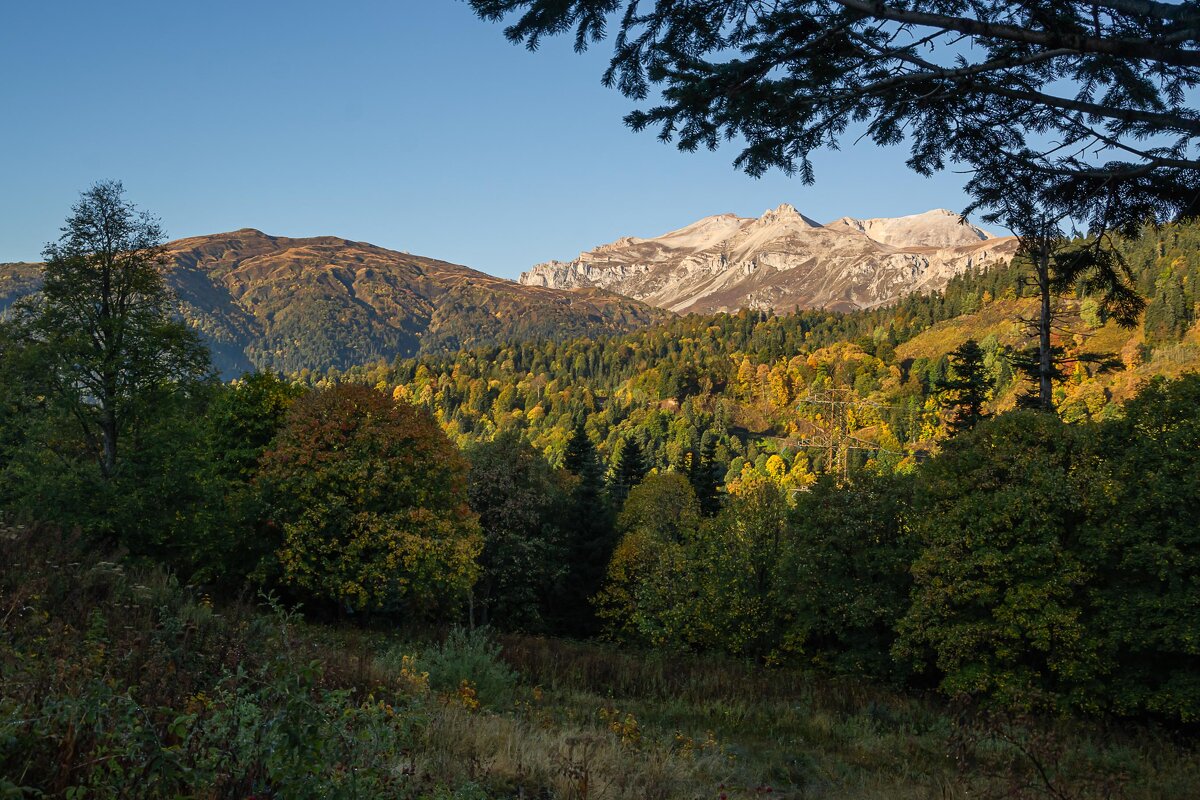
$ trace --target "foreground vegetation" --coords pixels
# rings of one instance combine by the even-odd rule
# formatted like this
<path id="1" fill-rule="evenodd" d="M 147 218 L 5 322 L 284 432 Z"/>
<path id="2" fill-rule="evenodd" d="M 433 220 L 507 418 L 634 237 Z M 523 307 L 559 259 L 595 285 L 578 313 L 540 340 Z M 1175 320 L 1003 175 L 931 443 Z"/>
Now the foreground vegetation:
<path id="1" fill-rule="evenodd" d="M 0 649 L 0 786 L 5 796 L 128 797 L 673 798 L 815 797 L 836 798 L 1098 797 L 1157 798 L 1194 796 L 1200 789 L 1200 761 L 1167 733 L 1139 725 L 1118 731 L 1067 721 L 1034 720 L 901 696 L 851 680 L 837 681 L 722 659 L 619 652 L 604 646 L 509 635 L 494 644 L 479 632 L 424 637 L 311 623 L 271 601 L 216 603 L 152 565 L 133 565 L 78 538 L 49 529 L 3 529 L 0 541 L 0 605 L 6 626 Z"/>

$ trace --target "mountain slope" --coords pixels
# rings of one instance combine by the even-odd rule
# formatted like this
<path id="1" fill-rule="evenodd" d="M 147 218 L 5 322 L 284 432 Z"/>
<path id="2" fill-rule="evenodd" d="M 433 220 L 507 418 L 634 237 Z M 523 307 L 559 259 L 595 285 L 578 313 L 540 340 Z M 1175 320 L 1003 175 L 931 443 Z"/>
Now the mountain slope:
<path id="1" fill-rule="evenodd" d="M 40 283 L 41 264 L 25 262 L 13 262 L 11 263 L 0 263 L 0 316 L 17 298 L 36 291 Z"/>
<path id="2" fill-rule="evenodd" d="M 626 237 L 581 254 L 571 262 L 550 261 L 534 267 L 519 278 L 524 285 L 558 288 L 600 287 L 676 312 L 716 313 L 745 307 L 783 311 L 800 308 L 863 309 L 886 304 L 911 292 L 938 290 L 955 274 L 1008 261 L 1017 250 L 1013 237 L 995 237 L 973 226 L 960 224 L 958 215 L 942 209 L 902 218 L 858 220 L 846 217 L 824 227 L 785 204 L 754 220 L 729 214 L 707 217 L 679 230 L 649 239 Z"/>
<path id="3" fill-rule="evenodd" d="M 217 367 L 228 376 L 253 367 L 291 372 L 347 367 L 376 360 L 516 339 L 597 335 L 627 331 L 663 318 L 663 312 L 603 291 L 569 292 L 521 285 L 454 264 L 334 237 L 292 238 L 270 236 L 252 228 L 179 240 L 167 244 L 167 281 L 180 297 L 184 318 L 209 341 Z M 39 265 L 5 265 L 0 268 L 0 309 L 35 288 Z"/>

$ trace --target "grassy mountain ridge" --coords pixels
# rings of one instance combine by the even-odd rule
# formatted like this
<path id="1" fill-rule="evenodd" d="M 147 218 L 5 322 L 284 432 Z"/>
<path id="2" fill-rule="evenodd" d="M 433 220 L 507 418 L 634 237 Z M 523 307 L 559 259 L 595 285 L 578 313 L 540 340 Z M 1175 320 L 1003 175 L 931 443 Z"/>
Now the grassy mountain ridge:
<path id="1" fill-rule="evenodd" d="M 228 377 L 253 368 L 292 372 L 344 367 L 376 360 L 480 345 L 493 341 L 539 337 L 596 336 L 631 330 L 664 318 L 665 313 L 602 290 L 574 292 L 524 286 L 458 265 L 335 237 L 293 238 L 271 236 L 250 228 L 231 232 L 182 239 L 166 244 L 168 284 L 177 292 L 186 321 L 206 337 L 218 368 Z M 0 312 L 20 296 L 36 290 L 41 266 L 36 264 L 11 264 L 0 266 Z"/>
<path id="2" fill-rule="evenodd" d="M 175 267 L 171 276 L 192 324 L 220 344 L 230 341 L 242 344 L 248 364 L 237 365 L 288 371 L 343 366 L 371 359 L 479 344 L 501 338 L 566 335 L 596 335 L 631 329 L 661 316 L 642 305 L 600 291 L 578 295 L 548 290 L 534 291 L 466 267 L 334 237 L 291 239 L 245 230 L 181 240 L 167 246 Z"/>
<path id="3" fill-rule="evenodd" d="M 19 298 L 36 290 L 40 283 L 40 265 L 26 262 L 13 262 L 9 263 L 0 263 L 0 313 L 4 312 L 9 306 Z"/>

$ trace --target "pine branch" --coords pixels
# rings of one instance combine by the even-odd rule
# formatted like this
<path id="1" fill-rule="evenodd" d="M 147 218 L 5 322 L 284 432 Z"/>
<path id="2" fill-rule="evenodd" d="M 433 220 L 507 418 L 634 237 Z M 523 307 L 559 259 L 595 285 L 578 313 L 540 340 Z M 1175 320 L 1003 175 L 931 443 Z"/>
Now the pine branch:
<path id="1" fill-rule="evenodd" d="M 833 0 L 838 4 L 869 17 L 907 24 L 951 30 L 979 37 L 1052 47 L 1066 47 L 1080 54 L 1097 54 L 1125 58 L 1135 58 L 1179 67 L 1200 67 L 1200 52 L 1161 46 L 1141 39 L 1093 37 L 1074 33 L 1041 31 L 1010 25 L 1001 25 L 970 18 L 892 8 L 877 0 Z M 1191 38 L 1195 38 L 1196 31 L 1190 28 Z"/>

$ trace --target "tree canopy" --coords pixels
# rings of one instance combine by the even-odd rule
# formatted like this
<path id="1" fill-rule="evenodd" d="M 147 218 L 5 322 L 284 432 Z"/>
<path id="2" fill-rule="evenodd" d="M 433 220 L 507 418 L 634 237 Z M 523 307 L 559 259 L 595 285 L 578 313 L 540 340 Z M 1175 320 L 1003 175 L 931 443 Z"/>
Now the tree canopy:
<path id="1" fill-rule="evenodd" d="M 281 561 L 285 583 L 312 597 L 358 610 L 382 609 L 424 616 L 456 611 L 476 578 L 480 541 L 478 520 L 466 505 L 467 464 L 427 413 L 368 387 L 346 384 L 301 398 L 291 408 L 286 423 L 262 459 L 259 477 L 282 532 Z"/>
<path id="2" fill-rule="evenodd" d="M 560 598 L 562 577 L 567 568 L 561 520 L 567 492 L 564 472 L 556 472 L 516 429 L 502 430 L 493 440 L 475 444 L 467 453 L 471 464 L 467 492 L 471 508 L 479 515 L 484 543 L 479 557 L 480 575 L 473 590 L 472 621 L 506 630 L 545 631 L 553 604 Z"/>
<path id="3" fill-rule="evenodd" d="M 121 182 L 100 182 L 84 192 L 63 227 L 61 239 L 46 246 L 42 291 L 17 305 L 15 322 L 19 342 L 28 350 L 42 391 L 56 400 L 75 418 L 106 479 L 118 469 L 118 440 L 145 418 L 155 396 L 197 384 L 211 373 L 208 351 L 193 332 L 174 316 L 175 299 L 163 280 L 162 228 L 155 219 L 126 200 Z"/>
<path id="4" fill-rule="evenodd" d="M 999 183 L 1035 182 L 1107 213 L 1118 200 L 1127 219 L 1162 218 L 1194 207 L 1199 163 L 1189 149 L 1200 133 L 1200 115 L 1187 105 L 1187 93 L 1200 79 L 1200 5 L 1142 0 L 1001 3 L 994 0 L 789 0 L 767 4 L 751 0 L 667 0 L 646 5 L 630 0 L 471 0 L 472 7 L 485 20 L 510 20 L 505 36 L 534 50 L 545 37 L 573 32 L 577 51 L 603 39 L 615 25 L 614 52 L 603 82 L 648 105 L 625 118 L 633 129 L 656 128 L 660 138 L 689 151 L 736 139 L 743 147 L 734 164 L 755 176 L 775 167 L 813 181 L 811 153 L 861 131 L 880 145 L 910 144 L 908 165 L 926 175 L 956 161 L 980 169 L 971 194 L 990 203 L 1003 201 L 996 193 Z"/>

